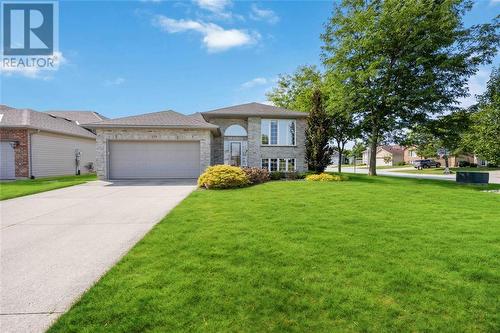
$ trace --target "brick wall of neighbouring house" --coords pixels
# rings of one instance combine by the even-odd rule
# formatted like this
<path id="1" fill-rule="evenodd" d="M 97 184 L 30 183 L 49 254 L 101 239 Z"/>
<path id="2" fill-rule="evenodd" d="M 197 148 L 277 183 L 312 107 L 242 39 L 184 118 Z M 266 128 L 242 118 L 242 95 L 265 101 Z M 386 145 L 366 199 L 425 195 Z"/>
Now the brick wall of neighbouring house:
<path id="1" fill-rule="evenodd" d="M 10 129 L 0 128 L 0 141 L 14 141 L 18 143 L 14 150 L 15 152 L 15 177 L 29 177 L 29 148 L 28 129 Z"/>

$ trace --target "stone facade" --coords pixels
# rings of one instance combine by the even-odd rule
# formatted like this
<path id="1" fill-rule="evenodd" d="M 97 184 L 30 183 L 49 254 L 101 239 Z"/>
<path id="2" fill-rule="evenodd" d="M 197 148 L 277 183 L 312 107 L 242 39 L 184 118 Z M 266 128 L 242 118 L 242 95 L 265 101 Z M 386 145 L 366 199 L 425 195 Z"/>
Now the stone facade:
<path id="1" fill-rule="evenodd" d="M 117 140 L 174 141 L 200 141 L 200 158 L 201 172 L 210 165 L 224 164 L 224 140 L 246 141 L 248 149 L 247 155 L 248 167 L 261 167 L 263 158 L 295 158 L 297 171 L 302 172 L 307 170 L 305 159 L 305 130 L 306 122 L 305 118 L 296 118 L 296 146 L 269 146 L 261 144 L 261 117 L 237 118 L 213 118 L 207 121 L 220 127 L 220 135 L 213 136 L 209 129 L 147 129 L 113 128 L 96 128 L 97 146 L 96 170 L 100 179 L 107 179 L 108 155 L 107 147 L 109 141 Z M 224 132 L 229 126 L 238 124 L 247 130 L 247 137 L 225 137 Z"/>
<path id="2" fill-rule="evenodd" d="M 125 140 L 164 141 L 200 141 L 200 161 L 201 173 L 211 164 L 211 147 L 212 135 L 209 129 L 196 130 L 192 129 L 138 129 L 116 128 L 111 128 L 103 129 L 99 128 L 96 130 L 97 138 L 96 151 L 97 149 L 96 168 L 97 175 L 101 179 L 107 179 L 107 157 L 108 153 L 107 149 L 108 141 L 118 140 L 127 141 Z"/>
<path id="3" fill-rule="evenodd" d="M 296 170 L 302 172 L 307 170 L 305 159 L 305 132 L 306 120 L 303 118 L 296 119 L 296 146 L 269 146 L 261 144 L 261 117 L 249 117 L 244 119 L 236 119 L 220 118 L 210 119 L 209 122 L 219 126 L 222 136 L 214 138 L 213 145 L 213 154 L 214 158 L 212 164 L 224 164 L 224 139 L 232 139 L 223 136 L 225 129 L 231 125 L 237 124 L 242 126 L 247 130 L 248 148 L 248 166 L 253 167 L 261 167 L 263 158 L 296 158 Z"/>
<path id="4" fill-rule="evenodd" d="M 16 129 L 2 128 L 0 131 L 0 141 L 12 141 L 18 143 L 14 149 L 15 155 L 15 176 L 20 178 L 29 177 L 29 134 L 27 129 Z"/>
<path id="5" fill-rule="evenodd" d="M 220 129 L 221 135 L 213 138 L 212 147 L 212 165 L 224 164 L 224 133 L 227 128 L 232 125 L 239 125 L 243 127 L 248 132 L 248 123 L 245 119 L 241 119 L 233 118 L 235 119 L 221 118 L 214 119 L 210 119 L 210 123 L 217 125 Z M 245 138 L 239 137 L 233 139 L 241 139 L 245 140 Z"/>

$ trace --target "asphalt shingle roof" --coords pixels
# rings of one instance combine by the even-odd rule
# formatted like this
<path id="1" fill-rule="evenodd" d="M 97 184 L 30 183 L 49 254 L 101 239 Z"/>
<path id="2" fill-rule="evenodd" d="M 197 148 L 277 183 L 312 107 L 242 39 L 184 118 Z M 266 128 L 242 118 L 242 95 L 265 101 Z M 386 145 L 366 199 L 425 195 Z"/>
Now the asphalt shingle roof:
<path id="1" fill-rule="evenodd" d="M 106 127 L 159 127 L 174 128 L 217 129 L 218 126 L 209 123 L 196 117 L 184 115 L 171 110 L 163 111 L 113 119 L 105 120 L 98 122 L 84 125 L 87 127 L 93 128 Z"/>
<path id="2" fill-rule="evenodd" d="M 92 111 L 56 111 L 50 110 L 51 111 L 46 111 L 46 113 L 59 117 L 68 119 L 77 122 L 78 124 L 82 124 L 91 123 L 95 122 L 110 119 L 96 112 Z"/>
<path id="3" fill-rule="evenodd" d="M 95 135 L 88 130 L 78 125 L 74 122 L 66 119 L 53 116 L 49 114 L 28 109 L 18 109 L 9 107 L 5 105 L 0 105 L 0 127 L 25 128 L 44 130 L 51 132 L 95 139 Z"/>
<path id="4" fill-rule="evenodd" d="M 200 113 L 207 118 L 214 117 L 249 116 L 274 117 L 307 117 L 307 113 L 289 110 L 287 109 L 269 105 L 253 102 L 255 103 L 250 103 L 232 106 L 213 110 Z"/>

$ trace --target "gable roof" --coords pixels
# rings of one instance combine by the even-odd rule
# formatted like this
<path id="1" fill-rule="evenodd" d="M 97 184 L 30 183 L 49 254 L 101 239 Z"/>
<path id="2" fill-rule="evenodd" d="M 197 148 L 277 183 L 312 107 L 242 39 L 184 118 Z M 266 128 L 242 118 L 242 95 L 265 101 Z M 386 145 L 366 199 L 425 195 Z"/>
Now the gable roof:
<path id="1" fill-rule="evenodd" d="M 95 122 L 110 119 L 96 112 L 92 111 L 55 111 L 51 110 L 45 112 L 54 116 L 63 118 L 74 121 L 78 124 L 82 124 L 91 123 Z"/>
<path id="2" fill-rule="evenodd" d="M 206 122 L 198 119 L 196 117 L 184 115 L 171 110 L 163 111 L 119 118 L 105 120 L 89 124 L 85 124 L 86 127 L 93 128 L 118 127 L 157 128 L 155 127 L 166 128 L 176 128 L 199 129 L 210 129 L 217 130 L 218 126 Z"/>
<path id="3" fill-rule="evenodd" d="M 96 136 L 88 130 L 79 126 L 73 121 L 58 117 L 42 112 L 35 111 L 30 109 L 18 109 L 6 106 L 7 105 L 0 105 L 0 127 L 17 128 L 24 128 L 42 130 L 50 132 L 58 133 L 95 139 Z"/>
<path id="4" fill-rule="evenodd" d="M 274 106 L 258 103 L 253 102 L 253 103 L 242 104 L 213 110 L 201 113 L 205 118 L 226 117 L 240 116 L 249 117 L 251 116 L 264 117 L 295 118 L 300 117 L 307 117 L 307 113 L 303 112 L 294 111 Z"/>

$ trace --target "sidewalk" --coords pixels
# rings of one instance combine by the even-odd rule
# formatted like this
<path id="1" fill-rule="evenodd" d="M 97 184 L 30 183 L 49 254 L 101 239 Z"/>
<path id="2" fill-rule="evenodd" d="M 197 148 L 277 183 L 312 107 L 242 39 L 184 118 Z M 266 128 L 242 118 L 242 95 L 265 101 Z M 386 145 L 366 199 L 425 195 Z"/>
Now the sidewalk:
<path id="1" fill-rule="evenodd" d="M 396 167 L 392 169 L 377 169 L 377 175 L 384 176 L 400 177 L 405 178 L 427 179 L 442 180 L 451 181 L 455 181 L 457 175 L 453 174 L 448 175 L 420 174 L 410 173 L 394 172 L 397 171 L 402 171 L 410 169 L 408 168 L 398 168 Z M 364 167 L 357 167 L 354 171 L 354 167 L 343 167 L 342 171 L 347 173 L 368 174 L 368 168 Z M 500 171 L 489 171 L 490 177 L 489 184 L 500 184 Z M 328 166 L 326 171 L 334 172 L 338 171 L 336 166 Z"/>

